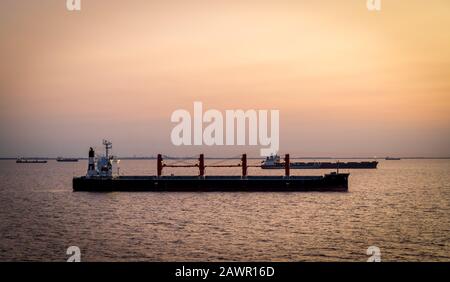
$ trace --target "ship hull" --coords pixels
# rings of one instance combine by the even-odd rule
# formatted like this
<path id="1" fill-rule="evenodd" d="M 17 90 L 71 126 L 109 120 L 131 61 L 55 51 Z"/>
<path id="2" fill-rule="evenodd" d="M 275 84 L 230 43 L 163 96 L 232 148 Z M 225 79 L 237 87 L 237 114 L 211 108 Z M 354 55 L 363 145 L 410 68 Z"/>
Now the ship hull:
<path id="1" fill-rule="evenodd" d="M 306 192 L 310 191 L 325 192 L 344 192 L 348 191 L 348 180 L 349 174 L 327 174 L 323 176 L 294 176 L 290 177 L 276 176 L 250 176 L 246 178 L 242 178 L 238 176 L 207 176 L 203 178 L 192 176 L 165 176 L 161 177 L 151 176 L 124 176 L 108 179 L 79 177 L 73 178 L 73 191 L 106 192 L 126 191 L 135 192 L 142 192 L 146 191 L 157 192 Z"/>

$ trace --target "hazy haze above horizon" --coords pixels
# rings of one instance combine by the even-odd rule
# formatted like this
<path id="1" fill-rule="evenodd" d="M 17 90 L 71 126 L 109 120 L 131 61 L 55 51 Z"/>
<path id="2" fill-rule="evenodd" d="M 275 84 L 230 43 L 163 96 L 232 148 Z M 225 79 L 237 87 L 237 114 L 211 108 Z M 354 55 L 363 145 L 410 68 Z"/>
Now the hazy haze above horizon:
<path id="1" fill-rule="evenodd" d="M 223 112 L 228 109 L 280 109 L 280 152 L 301 156 L 450 156 L 450 0 L 383 0 L 381 12 L 368 12 L 365 0 L 333 1 L 154 1 L 82 0 L 82 11 L 67 12 L 65 0 L 2 0 L 0 6 L 0 157 L 29 156 L 85 156 L 89 146 L 99 146 L 103 138 L 111 139 L 116 154 L 124 156 L 163 154 L 189 156 L 200 152 L 217 156 L 233 156 L 245 151 L 252 155 L 258 155 L 260 147 L 194 146 L 177 147 L 171 144 L 170 133 L 174 125 L 169 121 L 173 111 L 183 108 L 193 113 L 193 101 L 202 101 L 205 110 L 216 109 Z"/>

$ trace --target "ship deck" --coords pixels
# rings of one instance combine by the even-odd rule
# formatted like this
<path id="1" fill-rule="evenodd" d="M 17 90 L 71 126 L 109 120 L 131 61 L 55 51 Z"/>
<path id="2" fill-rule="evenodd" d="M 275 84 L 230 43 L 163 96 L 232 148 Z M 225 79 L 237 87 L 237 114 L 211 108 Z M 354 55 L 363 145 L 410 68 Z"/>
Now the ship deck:
<path id="1" fill-rule="evenodd" d="M 289 176 L 288 178 L 284 176 L 248 176 L 244 178 L 240 176 L 204 176 L 202 179 L 198 176 L 185 176 L 181 175 L 179 176 L 159 176 L 161 177 L 153 176 L 121 176 L 113 177 L 113 179 L 118 180 L 172 180 L 170 181 L 179 180 L 239 180 L 237 181 L 246 180 L 285 180 L 287 179 L 295 181 L 296 180 L 316 180 L 323 179 L 325 176 Z"/>

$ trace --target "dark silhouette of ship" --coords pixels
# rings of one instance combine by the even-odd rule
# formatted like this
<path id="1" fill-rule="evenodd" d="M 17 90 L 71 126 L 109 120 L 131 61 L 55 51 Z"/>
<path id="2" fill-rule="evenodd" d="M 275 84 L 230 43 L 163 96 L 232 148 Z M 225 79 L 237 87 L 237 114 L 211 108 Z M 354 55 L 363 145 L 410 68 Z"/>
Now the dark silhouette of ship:
<path id="1" fill-rule="evenodd" d="M 16 163 L 32 163 L 34 164 L 47 163 L 47 160 L 31 159 L 21 158 L 17 158 L 16 161 Z"/>
<path id="2" fill-rule="evenodd" d="M 385 160 L 401 160 L 401 158 L 395 157 L 386 157 Z"/>
<path id="3" fill-rule="evenodd" d="M 290 169 L 377 169 L 378 161 L 364 161 L 362 162 L 290 162 Z M 285 163 L 281 161 L 279 155 L 273 155 L 268 157 L 262 162 L 261 167 L 263 169 L 282 169 L 285 167 Z"/>
<path id="4" fill-rule="evenodd" d="M 56 161 L 59 162 L 77 162 L 79 161 L 78 158 L 69 158 L 57 157 Z"/>

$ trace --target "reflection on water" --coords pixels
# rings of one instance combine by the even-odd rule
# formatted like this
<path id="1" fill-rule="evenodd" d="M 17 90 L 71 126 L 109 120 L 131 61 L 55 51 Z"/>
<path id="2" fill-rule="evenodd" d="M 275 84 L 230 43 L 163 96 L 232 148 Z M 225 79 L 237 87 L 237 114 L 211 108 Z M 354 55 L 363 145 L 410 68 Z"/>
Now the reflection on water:
<path id="1" fill-rule="evenodd" d="M 219 261 L 224 260 L 231 261 L 367 261 L 366 249 L 373 245 L 380 248 L 382 261 L 450 261 L 450 160 L 404 160 L 399 161 L 381 161 L 377 170 L 351 170 L 349 193 L 346 193 L 123 193 L 72 193 L 71 178 L 85 173 L 86 161 L 75 163 L 17 164 L 13 161 L 0 161 L 0 260 L 30 260 L 63 261 L 67 260 L 66 249 L 73 245 L 80 247 L 82 261 Z M 155 160 L 122 160 L 120 174 L 155 174 Z M 206 174 L 240 174 L 240 169 L 217 169 L 209 168 Z M 251 168 L 249 174 L 283 174 L 282 170 L 263 170 Z M 294 170 L 293 174 L 322 174 L 327 171 L 304 171 Z M 180 174 L 181 170 L 167 170 L 166 174 L 173 173 Z M 197 170 L 193 169 L 188 172 L 194 175 Z"/>

